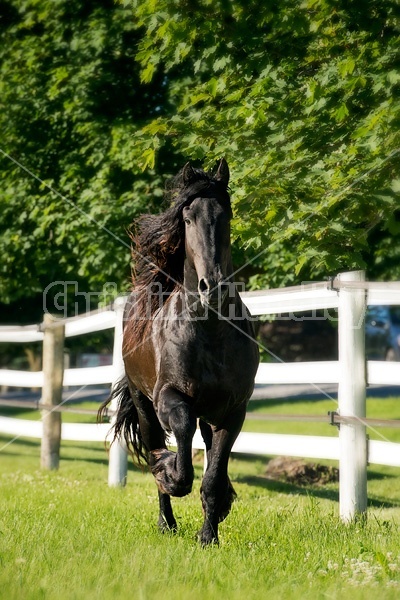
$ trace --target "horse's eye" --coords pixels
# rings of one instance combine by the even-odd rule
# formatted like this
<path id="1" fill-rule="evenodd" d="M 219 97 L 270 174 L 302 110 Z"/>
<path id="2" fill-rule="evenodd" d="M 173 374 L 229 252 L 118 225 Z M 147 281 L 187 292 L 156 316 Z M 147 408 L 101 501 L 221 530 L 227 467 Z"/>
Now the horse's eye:
<path id="1" fill-rule="evenodd" d="M 189 206 L 185 206 L 183 209 L 182 214 L 183 220 L 186 225 L 190 225 L 191 224 L 191 220 L 190 216 L 191 210 Z"/>

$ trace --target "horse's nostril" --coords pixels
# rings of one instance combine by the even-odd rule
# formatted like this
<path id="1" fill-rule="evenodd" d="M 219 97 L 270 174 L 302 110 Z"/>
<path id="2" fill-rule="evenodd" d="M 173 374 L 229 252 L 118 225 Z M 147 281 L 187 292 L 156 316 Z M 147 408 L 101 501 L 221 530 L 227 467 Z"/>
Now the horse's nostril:
<path id="1" fill-rule="evenodd" d="M 199 281 L 198 286 L 199 292 L 202 294 L 204 294 L 208 292 L 209 290 L 209 286 L 207 281 L 203 278 L 202 277 Z"/>

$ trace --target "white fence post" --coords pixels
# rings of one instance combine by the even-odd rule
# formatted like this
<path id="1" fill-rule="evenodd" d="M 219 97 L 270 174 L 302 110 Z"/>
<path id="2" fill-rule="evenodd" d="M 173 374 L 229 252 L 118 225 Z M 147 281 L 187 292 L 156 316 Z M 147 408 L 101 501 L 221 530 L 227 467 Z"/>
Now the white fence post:
<path id="1" fill-rule="evenodd" d="M 108 483 L 110 487 L 124 486 L 126 484 L 128 463 L 128 458 L 126 446 L 123 440 L 119 440 L 111 445 L 109 453 L 109 460 Z M 116 314 L 116 318 L 114 336 L 113 359 L 113 365 L 114 373 L 112 386 L 114 386 L 125 374 L 122 350 L 123 324 L 123 316 L 126 299 L 122 297 L 117 297 L 114 303 L 114 309 Z M 116 411 L 118 407 L 118 399 L 113 399 L 110 407 L 112 411 Z M 115 417 L 110 421 L 113 424 Z"/>
<path id="2" fill-rule="evenodd" d="M 340 287 L 339 297 L 339 357 L 340 369 L 338 394 L 339 412 L 340 416 L 347 416 L 365 418 L 366 414 L 366 391 L 365 331 L 364 326 L 366 303 L 366 293 L 364 289 L 345 288 L 345 281 L 365 281 L 365 271 L 359 271 L 341 273 L 338 278 L 344 287 Z M 360 422 L 341 424 L 339 432 L 340 450 L 340 515 L 342 520 L 346 522 L 353 520 L 356 516 L 366 512 L 367 506 L 367 448 L 366 427 Z"/>

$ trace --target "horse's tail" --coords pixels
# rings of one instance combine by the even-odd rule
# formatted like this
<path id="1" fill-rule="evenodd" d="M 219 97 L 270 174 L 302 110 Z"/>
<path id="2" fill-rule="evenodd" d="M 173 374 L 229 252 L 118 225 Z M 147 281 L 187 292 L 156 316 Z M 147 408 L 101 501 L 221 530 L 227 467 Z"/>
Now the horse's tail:
<path id="1" fill-rule="evenodd" d="M 108 413 L 108 407 L 114 398 L 119 398 L 118 407 L 113 426 L 113 438 L 111 444 L 122 437 L 125 441 L 128 450 L 135 462 L 141 465 L 148 462 L 148 451 L 143 441 L 139 425 L 139 421 L 137 409 L 131 394 L 126 375 L 114 386 L 109 397 L 102 403 L 98 411 L 97 420 L 99 423 L 103 422 Z"/>

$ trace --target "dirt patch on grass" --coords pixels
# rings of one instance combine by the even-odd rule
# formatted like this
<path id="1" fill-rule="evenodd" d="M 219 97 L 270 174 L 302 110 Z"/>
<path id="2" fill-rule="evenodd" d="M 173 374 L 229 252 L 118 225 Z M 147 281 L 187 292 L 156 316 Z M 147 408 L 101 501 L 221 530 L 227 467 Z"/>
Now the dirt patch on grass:
<path id="1" fill-rule="evenodd" d="M 277 457 L 269 461 L 264 475 L 269 479 L 291 483 L 298 485 L 323 485 L 332 482 L 337 482 L 339 479 L 339 471 L 336 467 L 323 465 L 316 463 L 308 463 L 302 459 L 287 457 Z"/>

